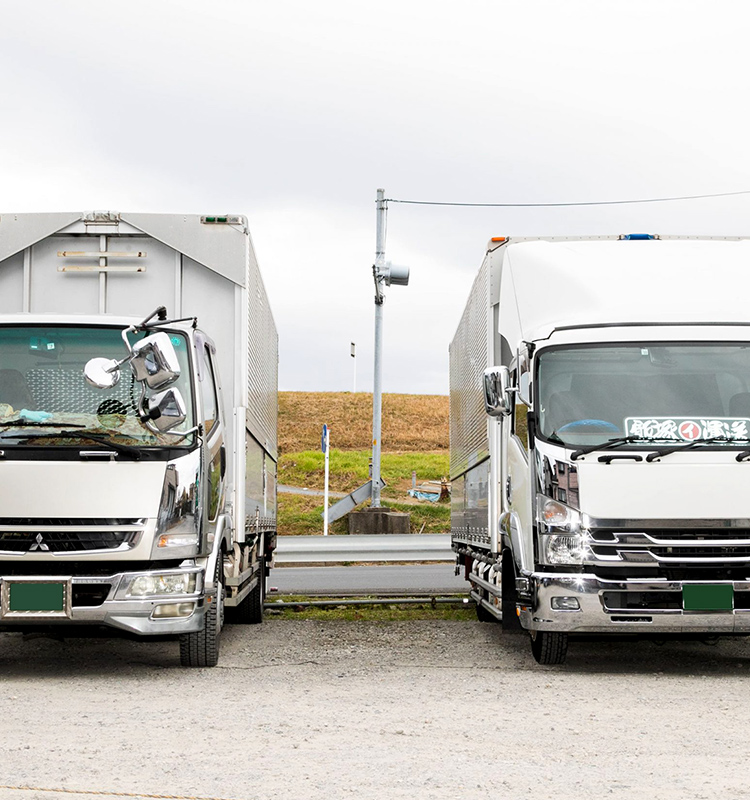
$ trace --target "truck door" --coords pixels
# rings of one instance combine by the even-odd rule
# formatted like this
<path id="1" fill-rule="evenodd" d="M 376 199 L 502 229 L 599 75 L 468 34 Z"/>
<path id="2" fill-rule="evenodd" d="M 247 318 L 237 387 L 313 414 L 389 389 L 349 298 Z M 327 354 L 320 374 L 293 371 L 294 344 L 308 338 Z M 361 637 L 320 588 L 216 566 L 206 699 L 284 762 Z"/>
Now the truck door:
<path id="1" fill-rule="evenodd" d="M 199 358 L 201 362 L 199 372 L 199 391 L 201 399 L 202 421 L 204 432 L 204 462 L 207 466 L 204 495 L 204 528 L 209 535 L 215 533 L 217 522 L 224 505 L 224 492 L 227 461 L 226 447 L 224 441 L 224 425 L 221 415 L 220 387 L 211 345 L 204 341 L 199 346 Z"/>

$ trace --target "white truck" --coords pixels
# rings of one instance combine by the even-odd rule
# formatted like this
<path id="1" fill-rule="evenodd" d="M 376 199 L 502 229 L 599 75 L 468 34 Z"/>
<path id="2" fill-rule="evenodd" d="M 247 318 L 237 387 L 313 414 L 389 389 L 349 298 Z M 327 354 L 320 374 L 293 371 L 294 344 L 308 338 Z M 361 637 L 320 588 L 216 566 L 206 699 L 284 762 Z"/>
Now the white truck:
<path id="1" fill-rule="evenodd" d="M 635 634 L 661 638 L 750 634 L 750 240 L 632 234 L 608 237 L 491 240 L 450 349 L 452 545 L 482 620 L 501 621 L 504 629 L 529 631 L 533 656 L 542 664 L 563 663 L 571 634 Z"/>
<path id="2" fill-rule="evenodd" d="M 192 667 L 216 665 L 225 613 L 240 622 L 261 623 L 266 577 L 276 543 L 277 386 L 278 338 L 244 217 L 96 212 L 0 215 L 0 631 L 30 631 L 53 627 L 60 633 L 100 626 L 138 635 L 179 635 L 181 664 Z"/>

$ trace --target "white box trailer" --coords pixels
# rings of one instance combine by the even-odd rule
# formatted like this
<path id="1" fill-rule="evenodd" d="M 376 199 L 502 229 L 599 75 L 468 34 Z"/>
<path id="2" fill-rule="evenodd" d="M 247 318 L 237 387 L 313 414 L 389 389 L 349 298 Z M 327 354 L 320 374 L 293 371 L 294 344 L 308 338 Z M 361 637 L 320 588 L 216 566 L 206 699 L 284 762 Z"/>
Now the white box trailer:
<path id="1" fill-rule="evenodd" d="M 278 337 L 244 217 L 94 212 L 96 213 L 0 214 L 0 628 L 7 630 L 103 625 L 142 635 L 180 634 L 181 661 L 185 666 L 213 666 L 217 660 L 220 633 L 226 611 L 241 622 L 261 622 L 266 579 L 276 542 L 277 384 Z"/>
<path id="2" fill-rule="evenodd" d="M 541 663 L 562 663 L 570 634 L 627 634 L 701 637 L 750 633 L 750 360 L 750 241 L 741 238 L 667 237 L 636 234 L 619 237 L 492 239 L 450 348 L 452 544 L 482 619 L 530 632 L 533 656 Z"/>

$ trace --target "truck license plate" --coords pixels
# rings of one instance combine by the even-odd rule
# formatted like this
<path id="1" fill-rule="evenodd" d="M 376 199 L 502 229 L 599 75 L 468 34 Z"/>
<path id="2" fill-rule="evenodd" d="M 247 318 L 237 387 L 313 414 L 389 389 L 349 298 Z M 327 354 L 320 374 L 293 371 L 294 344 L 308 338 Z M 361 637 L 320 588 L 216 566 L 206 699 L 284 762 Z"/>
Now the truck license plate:
<path id="1" fill-rule="evenodd" d="M 65 608 L 65 584 L 61 583 L 11 583 L 9 587 L 9 611 L 14 612 L 62 612 Z"/>
<path id="2" fill-rule="evenodd" d="M 722 584 L 695 584 L 691 585 L 683 585 L 683 609 L 687 611 L 711 611 L 734 610 L 734 591 L 732 585 Z"/>

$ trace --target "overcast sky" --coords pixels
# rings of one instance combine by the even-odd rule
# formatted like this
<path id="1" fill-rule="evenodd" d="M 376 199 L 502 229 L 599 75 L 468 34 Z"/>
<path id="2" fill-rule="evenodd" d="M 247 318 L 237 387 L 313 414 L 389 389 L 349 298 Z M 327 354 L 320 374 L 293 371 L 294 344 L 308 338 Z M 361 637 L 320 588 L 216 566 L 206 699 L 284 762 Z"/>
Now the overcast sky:
<path id="1" fill-rule="evenodd" d="M 132 211 L 247 214 L 280 334 L 280 388 L 291 390 L 351 390 L 353 379 L 349 342 L 357 342 L 357 389 L 371 392 L 376 189 L 383 186 L 389 198 L 467 202 L 560 202 L 655 197 L 750 190 L 749 130 L 750 10 L 737 2 L 586 1 L 429 3 L 394 0 L 366 4 L 331 0 L 211 0 L 129 0 L 120 4 L 86 0 L 0 0 L 0 212 L 109 209 Z M 624 232 L 750 234 L 750 196 L 665 204 L 557 209 L 476 209 L 389 205 L 387 259 L 411 266 L 411 284 L 388 289 L 385 311 L 384 390 L 388 392 L 448 393 L 447 349 L 490 236 Z"/>

